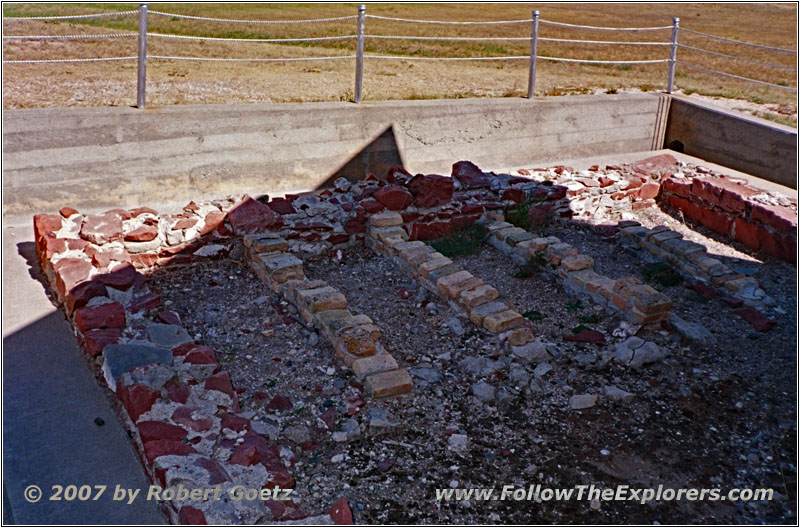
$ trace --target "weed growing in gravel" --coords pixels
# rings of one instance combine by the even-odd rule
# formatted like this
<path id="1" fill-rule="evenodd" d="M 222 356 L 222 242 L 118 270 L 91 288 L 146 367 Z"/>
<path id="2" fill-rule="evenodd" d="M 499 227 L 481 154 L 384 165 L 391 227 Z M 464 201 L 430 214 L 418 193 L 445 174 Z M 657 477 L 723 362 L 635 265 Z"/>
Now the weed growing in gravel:
<path id="1" fill-rule="evenodd" d="M 704 304 L 708 303 L 710 299 L 706 298 L 693 292 L 685 293 L 685 299 L 689 301 L 697 303 Z"/>
<path id="2" fill-rule="evenodd" d="M 523 313 L 523 317 L 533 322 L 543 321 L 547 316 L 537 310 L 530 310 Z"/>
<path id="3" fill-rule="evenodd" d="M 444 256 L 449 257 L 476 253 L 484 241 L 487 235 L 487 228 L 476 224 L 472 225 L 460 230 L 440 239 L 430 242 L 431 246 Z"/>
<path id="4" fill-rule="evenodd" d="M 525 279 L 533 276 L 541 271 L 546 262 L 541 256 L 532 256 L 519 268 L 511 274 L 513 278 Z"/>
<path id="5" fill-rule="evenodd" d="M 578 319 L 580 323 L 585 324 L 596 324 L 600 322 L 600 317 L 596 314 L 589 314 L 591 315 L 581 316 Z"/>
<path id="6" fill-rule="evenodd" d="M 657 284 L 664 287 L 670 287 L 680 284 L 683 280 L 679 273 L 670 265 L 664 262 L 659 261 L 645 265 L 642 269 L 642 275 L 646 281 Z"/>
<path id="7" fill-rule="evenodd" d="M 566 303 L 565 308 L 567 311 L 574 312 L 582 309 L 583 308 L 582 303 L 578 300 L 574 300 Z"/>
<path id="8" fill-rule="evenodd" d="M 527 198 L 513 207 L 507 208 L 504 212 L 506 221 L 517 227 L 528 230 L 533 225 L 542 226 L 550 223 L 551 217 L 549 212 L 544 212 L 540 209 L 534 210 L 535 218 L 531 217 L 533 207 L 544 202 L 544 200 L 539 198 Z"/>

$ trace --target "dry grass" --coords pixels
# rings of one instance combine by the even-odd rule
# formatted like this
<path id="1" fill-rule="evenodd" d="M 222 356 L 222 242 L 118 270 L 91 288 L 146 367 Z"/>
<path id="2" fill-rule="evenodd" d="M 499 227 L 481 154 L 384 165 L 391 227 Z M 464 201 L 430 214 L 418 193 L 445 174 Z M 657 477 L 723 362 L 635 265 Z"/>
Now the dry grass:
<path id="1" fill-rule="evenodd" d="M 796 49 L 796 4 L 507 4 L 369 4 L 368 14 L 421 19 L 479 21 L 529 18 L 532 8 L 539 8 L 543 19 L 581 24 L 613 26 L 670 26 L 672 16 L 679 16 L 683 27 L 735 39 L 786 48 Z M 156 105 L 193 103 L 319 101 L 352 99 L 353 60 L 297 63 L 209 63 L 174 61 L 150 61 L 148 67 L 148 102 Z M 524 96 L 527 89 L 527 61 L 477 62 L 446 62 L 366 60 L 364 88 L 365 100 Z M 135 100 L 135 61 L 120 63 L 33 65 L 5 65 L 3 83 L 4 107 L 90 105 L 133 105 Z M 664 90 L 667 64 L 631 66 L 566 64 L 540 60 L 537 69 L 537 96 L 631 89 Z M 148 52 L 153 55 L 223 57 L 292 57 L 354 54 L 355 41 L 306 44 L 258 44 L 150 39 Z M 150 32 L 216 37 L 272 38 L 355 34 L 355 20 L 324 24 L 254 25 L 193 21 L 150 16 Z M 151 4 L 151 10 L 211 17 L 250 19 L 303 19 L 355 15 L 355 4 Z M 366 53 L 428 57 L 528 55 L 528 42 L 441 42 L 367 39 Z M 60 41 L 4 41 L 5 60 L 136 55 L 136 38 L 115 40 Z M 796 106 L 795 93 L 728 79 L 678 67 L 676 86 L 689 92 Z M 529 25 L 453 26 L 411 24 L 367 19 L 367 33 L 399 35 L 529 37 Z M 136 16 L 70 22 L 4 21 L 4 34 L 86 34 L 136 30 Z M 539 55 L 606 60 L 666 58 L 667 47 L 611 46 L 539 42 Z M 679 49 L 679 59 L 743 76 L 796 86 L 796 73 Z M 136 9 L 136 4 L 3 4 L 4 16 L 42 16 Z M 796 56 L 723 43 L 683 33 L 681 43 L 759 61 L 796 66 Z M 539 36 L 600 40 L 669 40 L 670 30 L 644 33 L 588 31 L 542 25 Z"/>

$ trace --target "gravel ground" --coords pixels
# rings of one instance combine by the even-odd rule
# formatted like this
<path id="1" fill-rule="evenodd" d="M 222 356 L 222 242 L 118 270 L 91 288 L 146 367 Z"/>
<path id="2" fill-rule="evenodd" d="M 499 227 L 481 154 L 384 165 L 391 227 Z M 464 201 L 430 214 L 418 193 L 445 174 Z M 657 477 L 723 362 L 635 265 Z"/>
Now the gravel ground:
<path id="1" fill-rule="evenodd" d="M 181 315 L 188 330 L 210 347 L 227 353 L 219 357 L 242 392 L 243 407 L 298 458 L 292 470 L 302 511 L 314 514 L 340 497 L 348 498 L 357 523 L 611 523 L 796 523 L 796 422 L 795 357 L 789 320 L 752 340 L 747 324 L 712 302 L 697 305 L 707 314 L 702 321 L 720 340 L 711 350 L 680 346 L 673 337 L 657 332 L 646 336 L 672 353 L 665 361 L 636 370 L 603 360 L 600 345 L 564 343 L 562 338 L 584 318 L 595 315 L 601 320 L 586 326 L 606 331 L 616 323 L 614 317 L 587 306 L 576 308 L 555 283 L 537 276 L 522 280 L 508 277 L 514 265 L 490 246 L 458 260 L 466 268 L 500 290 L 501 297 L 519 311 L 537 310 L 547 317 L 533 323 L 537 333 L 557 355 L 547 369 L 503 355 L 495 338 L 462 318 L 458 326 L 445 303 L 421 293 L 417 284 L 390 261 L 362 247 L 345 251 L 341 258 L 305 263 L 308 277 L 324 279 L 347 295 L 351 310 L 369 315 L 384 332 L 383 343 L 414 376 L 414 395 L 363 404 L 358 381 L 339 364 L 326 342 L 294 321 L 292 312 L 247 270 L 226 259 L 155 273 L 150 284 Z M 498 493 L 506 483 L 525 488 L 533 483 L 552 488 L 588 484 L 601 486 L 722 488 L 774 488 L 775 496 L 771 502 L 654 501 L 642 506 L 637 502 L 543 501 L 436 501 L 436 488 L 495 488 Z M 633 394 L 619 401 L 603 395 L 591 408 L 572 410 L 568 400 L 575 394 L 600 394 L 610 384 Z M 293 409 L 282 412 L 264 408 L 278 393 L 292 401 Z M 737 329 L 712 326 L 716 319 L 734 320 Z M 614 255 L 615 246 L 601 241 L 599 246 Z M 333 432 L 323 423 L 333 417 Z"/>

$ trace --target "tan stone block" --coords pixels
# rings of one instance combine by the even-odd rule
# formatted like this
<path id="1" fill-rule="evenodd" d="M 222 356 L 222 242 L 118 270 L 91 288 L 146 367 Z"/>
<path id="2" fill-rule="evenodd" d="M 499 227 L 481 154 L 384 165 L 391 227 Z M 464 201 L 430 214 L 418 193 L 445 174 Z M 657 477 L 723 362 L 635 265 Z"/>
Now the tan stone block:
<path id="1" fill-rule="evenodd" d="M 529 343 L 534 341 L 535 337 L 529 327 L 521 327 L 511 331 L 508 336 L 508 343 L 512 346 L 522 346 Z"/>
<path id="2" fill-rule="evenodd" d="M 337 336 L 341 331 L 363 325 L 371 325 L 375 323 L 367 316 L 362 314 L 361 314 L 338 318 L 331 318 L 323 323 L 323 327 L 328 334 L 332 336 Z M 375 340 L 379 339 L 381 335 L 378 335 Z M 324 314 L 329 312 L 320 312 Z"/>
<path id="3" fill-rule="evenodd" d="M 650 242 L 660 246 L 663 243 L 668 240 L 682 238 L 682 235 L 680 233 L 670 230 L 666 230 L 655 233 L 652 233 L 648 238 Z"/>
<path id="4" fill-rule="evenodd" d="M 507 238 L 514 235 L 518 236 L 527 232 L 523 229 L 518 227 L 512 226 L 497 230 L 492 233 L 495 237 L 502 241 L 506 241 Z"/>
<path id="5" fill-rule="evenodd" d="M 535 253 L 544 252 L 551 245 L 558 244 L 562 243 L 559 238 L 550 236 L 552 237 L 545 237 L 532 239 L 529 241 L 527 243 L 529 250 L 529 255 L 531 250 Z"/>
<path id="6" fill-rule="evenodd" d="M 730 281 L 737 280 L 745 277 L 744 275 L 733 272 L 722 275 L 716 276 L 711 278 L 711 282 L 714 286 L 718 287 L 722 287 Z"/>
<path id="7" fill-rule="evenodd" d="M 582 287 L 586 287 L 588 283 L 596 281 L 603 277 L 598 274 L 592 269 L 587 269 L 569 274 L 575 284 Z"/>
<path id="8" fill-rule="evenodd" d="M 622 277 L 624 278 L 617 279 L 614 283 L 613 287 L 613 291 L 618 293 L 624 288 L 629 286 L 638 285 L 642 284 L 641 280 L 634 277 Z"/>
<path id="9" fill-rule="evenodd" d="M 538 237 L 528 232 L 523 229 L 518 230 L 520 231 L 515 231 L 506 235 L 505 240 L 506 244 L 514 247 L 522 243 Z"/>
<path id="10" fill-rule="evenodd" d="M 568 271 L 577 271 L 586 270 L 592 268 L 594 264 L 593 258 L 583 254 L 580 254 L 575 256 L 563 258 L 559 265 Z"/>
<path id="11" fill-rule="evenodd" d="M 404 241 L 393 246 L 393 249 L 399 253 L 401 253 L 408 250 L 418 248 L 425 247 L 428 245 L 424 242 L 420 241 Z"/>
<path id="12" fill-rule="evenodd" d="M 282 284 L 288 280 L 297 279 L 299 280 L 305 278 L 302 261 L 293 255 L 286 253 L 259 254 L 259 259 L 264 266 L 268 274 L 273 281 Z"/>
<path id="13" fill-rule="evenodd" d="M 648 285 L 642 284 L 632 284 L 622 288 L 621 290 L 617 291 L 617 293 L 627 300 L 631 299 L 638 296 L 643 296 L 652 295 L 658 292 Z"/>
<path id="14" fill-rule="evenodd" d="M 725 288 L 729 291 L 733 293 L 737 293 L 742 290 L 752 289 L 753 290 L 760 287 L 757 280 L 750 277 L 742 277 L 735 279 L 731 280 L 725 283 Z"/>
<path id="15" fill-rule="evenodd" d="M 486 229 L 487 229 L 489 233 L 493 233 L 498 230 L 513 227 L 513 225 L 507 222 L 503 221 L 495 221 L 486 225 Z"/>
<path id="16" fill-rule="evenodd" d="M 484 284 L 468 290 L 463 290 L 459 295 L 459 302 L 466 307 L 471 308 L 495 300 L 499 295 L 496 289 L 489 285 Z"/>
<path id="17" fill-rule="evenodd" d="M 578 250 L 566 243 L 558 243 L 547 246 L 545 253 L 552 264 L 558 266 L 563 259 L 572 256 L 578 256 Z"/>
<path id="18" fill-rule="evenodd" d="M 409 373 L 403 369 L 398 369 L 371 375 L 366 377 L 365 387 L 372 398 L 379 398 L 408 393 L 413 390 L 413 382 Z"/>
<path id="19" fill-rule="evenodd" d="M 431 246 L 425 245 L 426 246 L 404 250 L 399 253 L 399 257 L 406 262 L 413 265 L 412 260 L 421 256 L 424 256 L 431 253 L 434 253 L 435 251 Z"/>
<path id="20" fill-rule="evenodd" d="M 324 287 L 328 285 L 324 280 L 313 280 L 306 277 L 306 278 L 298 280 L 294 279 L 288 280 L 281 285 L 280 291 L 282 296 L 294 304 L 297 304 L 297 290 L 309 290 Z"/>
<path id="21" fill-rule="evenodd" d="M 347 307 L 347 300 L 344 295 L 335 289 L 329 286 L 308 290 L 298 290 L 297 295 L 298 303 L 308 310 L 313 313 L 329 310 L 343 309 Z"/>
<path id="22" fill-rule="evenodd" d="M 352 369 L 353 364 L 360 358 L 351 354 L 347 353 L 342 344 L 334 341 L 334 350 L 336 357 L 344 363 L 348 368 Z"/>
<path id="23" fill-rule="evenodd" d="M 611 303 L 620 310 L 623 311 L 627 310 L 628 306 L 628 300 L 621 295 L 617 293 L 612 293 L 610 299 Z"/>
<path id="24" fill-rule="evenodd" d="M 670 298 L 662 293 L 655 291 L 651 294 L 639 295 L 633 298 L 633 303 L 637 310 L 644 314 L 649 314 L 665 312 L 669 312 L 672 306 L 672 303 Z"/>
<path id="25" fill-rule="evenodd" d="M 435 253 L 428 254 L 428 260 L 418 266 L 418 272 L 424 277 L 429 277 L 430 273 L 435 270 L 449 265 L 453 263 L 452 260 L 437 252 Z"/>
<path id="26" fill-rule="evenodd" d="M 362 379 L 367 376 L 398 369 L 398 365 L 395 359 L 389 354 L 385 352 L 375 355 L 356 359 L 352 364 L 351 368 L 357 378 Z"/>
<path id="27" fill-rule="evenodd" d="M 481 326 L 485 317 L 491 314 L 501 312 L 508 309 L 504 303 L 497 301 L 493 301 L 482 304 L 475 307 L 470 310 L 469 315 L 470 320 L 477 326 Z"/>
<path id="28" fill-rule="evenodd" d="M 456 272 L 439 278 L 436 282 L 437 288 L 444 294 L 455 298 L 450 292 L 455 291 L 456 296 L 461 290 L 457 288 L 459 284 L 473 277 L 473 275 L 467 271 L 462 269 L 462 270 Z"/>
<path id="29" fill-rule="evenodd" d="M 464 270 L 458 264 L 453 263 L 434 270 L 429 273 L 427 279 L 431 282 L 435 284 L 440 278 L 448 276 L 459 271 Z"/>
<path id="30" fill-rule="evenodd" d="M 642 324 L 651 324 L 660 322 L 669 318 L 669 312 L 663 312 L 650 314 L 646 314 L 633 307 L 629 312 L 637 323 Z"/>
<path id="31" fill-rule="evenodd" d="M 288 242 L 276 234 L 263 233 L 259 234 L 247 235 L 243 237 L 243 244 L 257 254 L 284 251 L 288 250 Z"/>
<path id="32" fill-rule="evenodd" d="M 487 315 L 483 320 L 483 327 L 491 332 L 496 334 L 521 326 L 524 322 L 523 317 L 518 313 L 512 310 L 508 309 L 507 310 Z"/>
<path id="33" fill-rule="evenodd" d="M 400 227 L 395 226 L 389 227 L 375 227 L 371 226 L 367 228 L 369 236 L 385 243 L 388 239 L 399 238 L 405 241 L 408 237 L 407 233 Z"/>
<path id="34" fill-rule="evenodd" d="M 403 220 L 400 213 L 388 211 L 378 213 L 374 214 L 369 217 L 368 221 L 371 226 L 378 227 L 389 227 L 403 225 Z"/>
<path id="35" fill-rule="evenodd" d="M 357 327 L 349 328 L 339 331 L 335 339 L 343 345 L 347 352 L 359 357 L 373 355 L 376 351 L 374 335 L 381 331 L 373 325 L 362 325 Z"/>

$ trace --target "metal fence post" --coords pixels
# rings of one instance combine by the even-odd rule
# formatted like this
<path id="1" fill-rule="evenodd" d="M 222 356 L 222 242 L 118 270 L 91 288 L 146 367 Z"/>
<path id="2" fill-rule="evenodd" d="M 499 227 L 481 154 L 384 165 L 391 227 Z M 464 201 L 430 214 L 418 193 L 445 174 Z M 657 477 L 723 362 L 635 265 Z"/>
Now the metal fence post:
<path id="1" fill-rule="evenodd" d="M 670 54 L 668 78 L 667 93 L 670 94 L 673 92 L 675 70 L 676 64 L 677 44 L 679 28 L 679 18 L 675 17 L 673 20 L 673 25 L 671 41 Z"/>
<path id="2" fill-rule="evenodd" d="M 146 72 L 147 50 L 147 28 L 148 4 L 144 3 L 139 5 L 139 16 L 138 55 L 137 90 L 137 107 L 141 109 L 145 108 L 146 94 Z"/>
<path id="3" fill-rule="evenodd" d="M 531 13 L 533 17 L 532 22 L 532 31 L 530 56 L 529 75 L 529 81 L 527 98 L 530 99 L 534 98 L 534 93 L 536 69 L 537 46 L 538 36 L 539 14 L 539 10 L 535 10 Z"/>
<path id="4" fill-rule="evenodd" d="M 362 99 L 363 62 L 364 58 L 364 45 L 365 23 L 365 17 L 366 5 L 358 5 L 358 19 L 357 42 L 356 69 L 354 99 L 355 103 L 360 103 Z"/>

